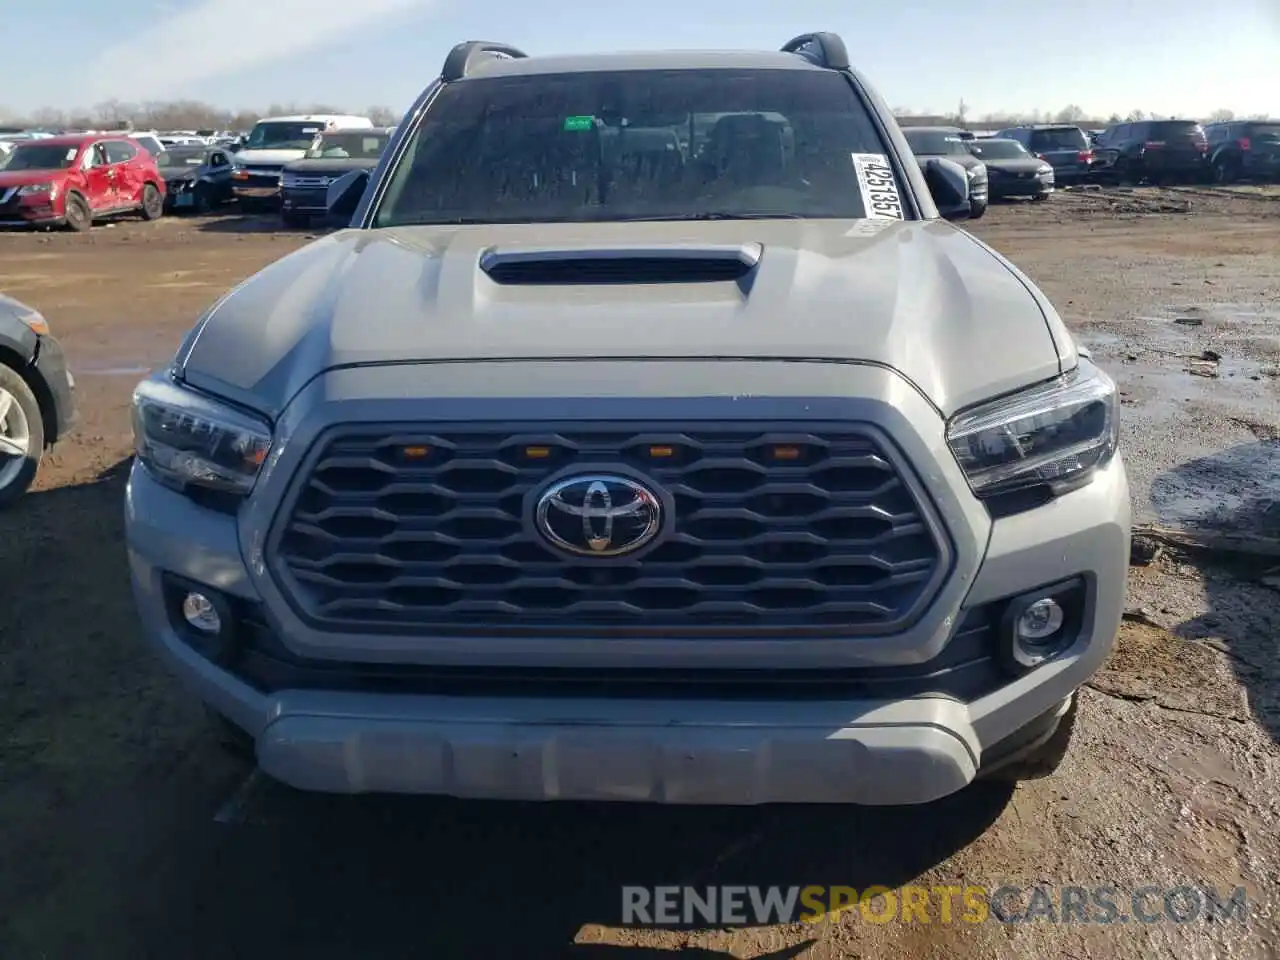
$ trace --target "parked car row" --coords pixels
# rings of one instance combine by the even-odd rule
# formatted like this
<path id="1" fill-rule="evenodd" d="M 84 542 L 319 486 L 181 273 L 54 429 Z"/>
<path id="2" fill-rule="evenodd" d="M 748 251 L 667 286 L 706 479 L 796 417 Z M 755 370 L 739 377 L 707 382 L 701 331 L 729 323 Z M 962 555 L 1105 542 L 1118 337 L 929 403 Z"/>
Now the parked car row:
<path id="1" fill-rule="evenodd" d="M 328 185 L 348 171 L 375 167 L 394 129 L 374 127 L 367 118 L 343 116 L 274 117 L 260 122 L 248 137 L 244 149 L 218 142 L 218 137 L 156 135 L 132 131 L 106 134 L 90 133 L 62 136 L 16 136 L 0 159 L 0 225 L 23 225 L 88 230 L 96 221 L 132 212 L 153 220 L 166 212 L 209 213 L 234 201 L 245 212 L 279 211 L 287 225 L 305 225 L 312 217 L 326 213 L 325 198 Z"/>
<path id="2" fill-rule="evenodd" d="M 1236 121 L 1202 124 L 1193 120 L 1168 119 L 1116 123 L 1100 131 L 1088 132 L 1069 124 L 1022 126 L 999 131 L 996 137 L 1018 140 L 1031 154 L 1052 164 L 1058 184 L 1071 182 L 1132 183 L 1193 183 L 1211 181 L 1223 184 L 1252 180 L 1280 181 L 1280 121 Z"/>
<path id="3" fill-rule="evenodd" d="M 903 133 L 923 173 L 931 159 L 942 158 L 955 163 L 964 169 L 968 182 L 971 219 L 977 219 L 985 214 L 989 201 L 989 176 L 986 166 L 971 150 L 972 134 L 955 127 L 903 127 Z"/>
<path id="4" fill-rule="evenodd" d="M 287 164 L 304 159 L 319 135 L 338 130 L 373 130 L 373 122 L 365 117 L 337 115 L 303 115 L 267 118 L 258 122 L 237 154 L 237 168 L 233 174 L 233 190 L 242 212 L 272 212 L 281 210 L 281 182 L 284 168 Z"/>

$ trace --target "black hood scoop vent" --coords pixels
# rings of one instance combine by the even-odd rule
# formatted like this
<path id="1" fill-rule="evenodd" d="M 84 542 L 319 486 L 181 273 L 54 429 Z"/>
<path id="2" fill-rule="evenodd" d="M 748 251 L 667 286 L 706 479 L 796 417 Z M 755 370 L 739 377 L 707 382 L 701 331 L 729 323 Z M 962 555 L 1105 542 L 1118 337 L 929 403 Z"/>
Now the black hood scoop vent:
<path id="1" fill-rule="evenodd" d="M 493 282 L 505 285 L 612 285 L 733 282 L 748 281 L 759 262 L 764 249 L 759 243 L 726 246 L 678 245 L 614 248 L 573 248 L 504 250 L 492 248 L 480 255 L 480 267 Z"/>

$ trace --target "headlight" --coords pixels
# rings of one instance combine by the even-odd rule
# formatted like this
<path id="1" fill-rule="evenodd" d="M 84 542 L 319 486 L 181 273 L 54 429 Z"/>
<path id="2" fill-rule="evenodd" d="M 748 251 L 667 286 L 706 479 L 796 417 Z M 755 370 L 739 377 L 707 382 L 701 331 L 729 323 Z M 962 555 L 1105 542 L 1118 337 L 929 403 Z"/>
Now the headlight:
<path id="1" fill-rule="evenodd" d="M 51 183 L 44 183 L 42 184 L 31 184 L 20 187 L 18 190 L 18 195 L 39 195 L 44 194 L 53 195 L 55 186 Z"/>
<path id="2" fill-rule="evenodd" d="M 252 416 L 181 387 L 169 380 L 151 379 L 139 384 L 133 395 L 133 424 L 136 455 L 145 468 L 160 482 L 177 489 L 192 485 L 243 495 L 250 493 L 271 444 L 271 431 L 266 423 Z"/>
<path id="3" fill-rule="evenodd" d="M 1054 171 L 1052 167 L 1053 166 L 1045 165 L 1039 168 L 1037 172 L 1040 176 L 1044 176 L 1053 175 Z"/>
<path id="4" fill-rule="evenodd" d="M 984 498 L 1022 488 L 1047 485 L 1056 495 L 1086 483 L 1092 474 L 1110 460 L 1118 445 L 1117 393 L 1114 381 L 1088 360 L 1081 358 L 1075 370 L 1050 382 L 956 415 L 947 426 L 947 439 L 975 494 Z"/>

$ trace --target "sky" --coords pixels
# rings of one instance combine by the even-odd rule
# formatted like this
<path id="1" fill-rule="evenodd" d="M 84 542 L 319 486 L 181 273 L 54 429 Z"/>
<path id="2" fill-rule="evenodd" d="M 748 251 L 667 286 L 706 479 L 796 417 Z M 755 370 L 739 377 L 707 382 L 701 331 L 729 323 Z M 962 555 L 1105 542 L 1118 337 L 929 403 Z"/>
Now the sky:
<path id="1" fill-rule="evenodd" d="M 1280 0 L 1077 0 L 1069 4 L 1006 0 L 916 0 L 906 3 L 847 0 L 612 0 L 110 0 L 63 0 L 55 3 L 6 2 L 6 34 L 29 42 L 8 44 L 0 68 L 0 109 L 19 114 L 42 106 L 89 107 L 98 102 L 196 99 L 232 109 L 264 107 L 272 103 L 329 103 L 358 112 L 373 104 L 403 111 L 438 72 L 449 47 L 466 38 L 508 42 L 532 55 L 660 48 L 778 48 L 795 34 L 830 29 L 843 35 L 853 60 L 891 105 L 919 112 L 952 112 L 963 98 L 971 117 L 998 111 L 1056 110 L 1074 103 L 1096 118 L 1138 109 L 1158 114 L 1205 115 L 1218 108 L 1280 116 Z"/>

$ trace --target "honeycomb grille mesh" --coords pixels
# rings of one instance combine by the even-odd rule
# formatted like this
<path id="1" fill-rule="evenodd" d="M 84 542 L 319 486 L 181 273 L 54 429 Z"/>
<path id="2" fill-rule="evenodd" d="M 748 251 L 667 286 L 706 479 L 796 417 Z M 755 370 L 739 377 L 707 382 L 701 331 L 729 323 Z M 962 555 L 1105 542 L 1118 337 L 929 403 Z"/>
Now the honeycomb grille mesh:
<path id="1" fill-rule="evenodd" d="M 304 469 L 270 547 L 271 566 L 298 613 L 321 629 L 424 632 L 434 635 L 753 635 L 886 633 L 904 629 L 931 597 L 946 566 L 946 551 L 892 460 L 869 433 L 846 426 L 817 432 L 771 424 L 698 427 L 648 423 L 621 433 L 580 425 L 549 425 L 543 430 L 486 429 L 472 424 L 463 428 L 351 430 L 326 438 Z M 558 552 L 533 528 L 532 504 L 544 486 L 576 471 L 629 473 L 668 498 L 668 528 L 656 546 L 634 559 L 575 557 Z"/>

